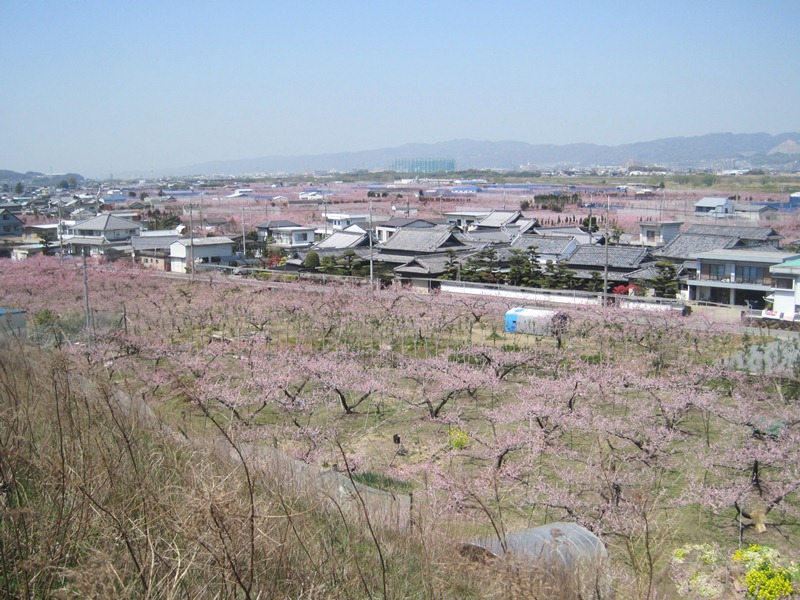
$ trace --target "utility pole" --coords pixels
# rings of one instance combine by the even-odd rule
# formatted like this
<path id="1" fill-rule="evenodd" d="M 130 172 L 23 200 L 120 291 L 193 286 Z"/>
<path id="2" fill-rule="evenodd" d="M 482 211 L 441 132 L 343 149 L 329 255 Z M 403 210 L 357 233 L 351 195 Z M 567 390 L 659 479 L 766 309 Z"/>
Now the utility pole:
<path id="1" fill-rule="evenodd" d="M 189 205 L 190 211 L 189 227 L 190 229 L 190 247 L 189 256 L 190 264 L 191 280 L 194 281 L 195 274 L 194 255 L 193 249 L 194 249 L 193 221 L 193 211 L 192 202 L 191 199 Z"/>
<path id="2" fill-rule="evenodd" d="M 375 292 L 374 277 L 373 245 L 372 232 L 373 232 L 372 211 L 372 201 L 370 198 L 369 207 L 369 228 L 368 232 L 369 244 L 369 266 L 370 288 L 371 292 Z"/>
<path id="3" fill-rule="evenodd" d="M 84 289 L 85 311 L 85 323 L 87 342 L 87 356 L 91 354 L 92 344 L 91 323 L 92 325 L 89 298 L 89 294 L 86 256 L 89 248 L 84 245 L 82 254 L 83 262 L 83 279 Z"/>
<path id="4" fill-rule="evenodd" d="M 242 237 L 243 235 L 242 244 L 242 251 L 243 257 L 246 263 L 246 248 L 245 225 L 245 208 L 243 204 L 242 209 Z"/>
<path id="5" fill-rule="evenodd" d="M 609 221 L 610 199 L 607 194 L 605 225 L 605 245 L 604 272 L 604 285 L 603 296 L 604 306 L 607 305 L 608 299 L 608 278 L 609 256 Z"/>
<path id="6" fill-rule="evenodd" d="M 63 226 L 62 211 L 62 203 L 59 198 L 58 205 L 58 211 L 59 215 L 58 226 L 59 253 L 59 260 L 63 262 L 64 255 L 63 257 L 64 251 L 63 237 L 62 230 Z"/>

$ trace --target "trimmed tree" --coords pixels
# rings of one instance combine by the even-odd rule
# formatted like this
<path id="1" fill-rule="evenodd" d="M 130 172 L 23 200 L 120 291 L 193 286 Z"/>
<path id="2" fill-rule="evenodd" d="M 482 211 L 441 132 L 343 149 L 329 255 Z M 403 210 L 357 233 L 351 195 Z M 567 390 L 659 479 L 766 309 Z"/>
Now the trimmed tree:
<path id="1" fill-rule="evenodd" d="M 304 268 L 311 270 L 316 270 L 320 265 L 320 258 L 317 252 L 312 250 L 308 252 L 305 258 L 304 263 Z"/>

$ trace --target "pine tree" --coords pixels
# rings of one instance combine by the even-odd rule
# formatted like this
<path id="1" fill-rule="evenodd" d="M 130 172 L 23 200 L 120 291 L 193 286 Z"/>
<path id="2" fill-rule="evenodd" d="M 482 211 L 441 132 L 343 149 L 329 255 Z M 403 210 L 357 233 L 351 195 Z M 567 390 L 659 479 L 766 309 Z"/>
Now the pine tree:
<path id="1" fill-rule="evenodd" d="M 665 298 L 676 298 L 679 284 L 676 267 L 670 263 L 661 261 L 657 263 L 658 275 L 652 281 L 652 287 L 656 297 Z"/>

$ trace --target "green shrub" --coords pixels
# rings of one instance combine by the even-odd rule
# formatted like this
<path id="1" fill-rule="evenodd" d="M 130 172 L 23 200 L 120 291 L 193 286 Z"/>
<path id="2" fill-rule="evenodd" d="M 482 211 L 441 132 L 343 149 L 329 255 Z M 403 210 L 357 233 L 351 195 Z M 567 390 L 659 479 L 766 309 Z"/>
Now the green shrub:
<path id="1" fill-rule="evenodd" d="M 470 443 L 470 438 L 468 434 L 464 431 L 460 429 L 451 429 L 449 432 L 449 442 L 452 449 L 459 450 L 463 450 Z"/>

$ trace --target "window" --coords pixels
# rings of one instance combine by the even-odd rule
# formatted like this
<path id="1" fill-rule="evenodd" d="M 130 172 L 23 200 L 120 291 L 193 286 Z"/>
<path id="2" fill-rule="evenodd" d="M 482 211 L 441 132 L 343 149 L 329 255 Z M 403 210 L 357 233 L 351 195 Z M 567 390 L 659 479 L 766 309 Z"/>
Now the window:
<path id="1" fill-rule="evenodd" d="M 793 289 L 793 285 L 794 281 L 793 279 L 785 278 L 772 278 L 772 286 L 777 289 L 785 289 L 789 290 Z"/>
<path id="2" fill-rule="evenodd" d="M 714 280 L 722 280 L 729 277 L 725 264 L 715 264 L 702 264 L 702 271 L 703 279 Z"/>
<path id="3" fill-rule="evenodd" d="M 762 267 L 748 266 L 743 266 L 736 269 L 736 280 L 743 283 L 763 283 L 764 277 L 764 270 Z"/>
<path id="4" fill-rule="evenodd" d="M 647 241 L 655 241 L 656 236 L 656 232 L 653 230 L 647 230 L 646 233 L 646 237 Z"/>

